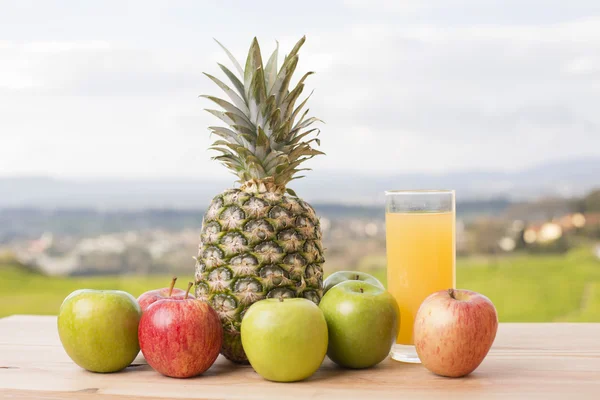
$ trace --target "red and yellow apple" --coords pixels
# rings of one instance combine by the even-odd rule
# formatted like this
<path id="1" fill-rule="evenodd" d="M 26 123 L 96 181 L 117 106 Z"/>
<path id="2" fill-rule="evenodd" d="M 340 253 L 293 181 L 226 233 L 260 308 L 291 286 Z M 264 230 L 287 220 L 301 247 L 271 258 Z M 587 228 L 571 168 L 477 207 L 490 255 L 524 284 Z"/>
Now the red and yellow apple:
<path id="1" fill-rule="evenodd" d="M 178 299 L 182 299 L 186 296 L 186 291 L 178 288 L 174 288 L 177 278 L 178 277 L 173 277 L 170 286 L 166 288 L 159 289 L 148 291 L 140 295 L 137 300 L 141 308 L 142 312 L 146 310 L 150 305 L 159 300 L 162 300 L 168 298 Z M 190 294 L 189 297 L 195 297 Z"/>
<path id="2" fill-rule="evenodd" d="M 491 347 L 496 335 L 498 324 L 497 312 L 493 304 L 486 296 L 472 291 L 449 289 L 432 294 L 423 301 L 416 315 L 414 325 L 414 342 L 417 353 L 422 363 L 427 369 L 436 374 L 449 377 L 460 377 L 470 374 L 481 364 Z"/>
<path id="3" fill-rule="evenodd" d="M 178 378 L 186 378 L 196 376 L 206 371 L 214 362 L 219 354 L 223 338 L 222 326 L 218 314 L 209 304 L 186 295 L 183 299 L 179 298 L 168 298 L 157 301 L 150 305 L 142 315 L 139 326 L 138 335 L 141 350 L 148 364 L 157 371 L 166 376 Z M 188 293 L 192 285 L 190 281 L 188 288 Z"/>

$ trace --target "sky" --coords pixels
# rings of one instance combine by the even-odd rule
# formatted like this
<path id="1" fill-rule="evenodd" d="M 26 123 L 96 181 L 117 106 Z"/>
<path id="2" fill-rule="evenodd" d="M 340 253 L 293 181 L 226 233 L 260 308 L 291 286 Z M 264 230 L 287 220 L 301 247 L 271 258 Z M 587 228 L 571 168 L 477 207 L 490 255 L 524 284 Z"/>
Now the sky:
<path id="1" fill-rule="evenodd" d="M 222 77 L 216 63 L 231 64 L 213 39 L 219 39 L 243 62 L 252 38 L 257 35 L 264 53 L 271 53 L 278 39 L 282 55 L 304 34 L 308 38 L 301 52 L 297 76 L 308 70 L 317 72 L 306 83 L 314 93 L 309 102 L 311 113 L 325 121 L 320 130 L 324 155 L 308 163 L 315 171 L 343 171 L 379 174 L 471 170 L 512 171 L 555 160 L 600 156 L 600 11 L 599 1 L 476 0 L 404 1 L 367 0 L 282 2 L 278 1 L 104 1 L 100 2 L 0 0 L 0 176 L 45 176 L 82 179 L 117 178 L 221 178 L 229 175 L 220 164 L 210 160 L 208 127 L 219 122 L 203 110 L 211 105 L 198 94 L 222 95 L 202 71 Z"/>

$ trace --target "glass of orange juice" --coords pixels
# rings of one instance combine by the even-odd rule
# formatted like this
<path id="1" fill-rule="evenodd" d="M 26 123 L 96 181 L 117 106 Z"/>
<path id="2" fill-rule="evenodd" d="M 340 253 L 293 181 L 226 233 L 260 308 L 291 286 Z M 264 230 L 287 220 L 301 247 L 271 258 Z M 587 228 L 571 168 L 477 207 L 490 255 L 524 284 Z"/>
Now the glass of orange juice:
<path id="1" fill-rule="evenodd" d="M 451 190 L 419 190 L 415 191 L 386 191 L 386 239 L 387 261 L 387 289 L 397 301 L 400 311 L 400 327 L 396 342 L 390 354 L 393 359 L 404 362 L 419 363 L 420 361 L 415 351 L 413 339 L 413 326 L 415 315 L 424 299 L 431 293 L 455 287 L 455 193 Z"/>

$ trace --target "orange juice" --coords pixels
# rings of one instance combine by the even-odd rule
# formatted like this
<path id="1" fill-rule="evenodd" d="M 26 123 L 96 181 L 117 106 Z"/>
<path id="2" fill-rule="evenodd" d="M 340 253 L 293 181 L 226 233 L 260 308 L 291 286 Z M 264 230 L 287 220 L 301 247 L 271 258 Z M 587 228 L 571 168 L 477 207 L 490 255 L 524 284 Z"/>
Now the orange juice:
<path id="1" fill-rule="evenodd" d="M 430 294 L 437 291 L 455 287 L 455 217 L 454 212 L 417 212 L 393 213 L 387 212 L 386 218 L 387 276 L 387 288 L 397 301 L 401 315 L 401 321 L 396 343 L 406 345 L 413 345 L 413 326 L 415 314 L 423 300 Z"/>

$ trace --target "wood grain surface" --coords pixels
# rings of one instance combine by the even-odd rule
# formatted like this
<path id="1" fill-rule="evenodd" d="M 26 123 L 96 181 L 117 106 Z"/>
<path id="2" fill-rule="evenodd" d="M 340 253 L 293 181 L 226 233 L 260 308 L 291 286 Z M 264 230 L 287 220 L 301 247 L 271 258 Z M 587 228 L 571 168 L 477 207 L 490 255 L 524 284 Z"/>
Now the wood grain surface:
<path id="1" fill-rule="evenodd" d="M 221 357 L 204 375 L 192 379 L 182 380 L 164 377 L 152 370 L 140 356 L 123 372 L 111 374 L 94 374 L 81 369 L 68 358 L 59 341 L 55 317 L 23 316 L 12 316 L 0 320 L 0 399 L 103 399 L 126 400 L 142 397 L 146 399 L 326 399 L 500 399 L 600 399 L 600 324 L 501 324 L 493 348 L 478 370 L 466 378 L 452 379 L 435 376 L 419 365 L 404 364 L 387 359 L 375 368 L 364 370 L 344 370 L 326 360 L 318 372 L 308 380 L 296 383 L 276 383 L 265 381 L 248 366 L 234 365 Z"/>

